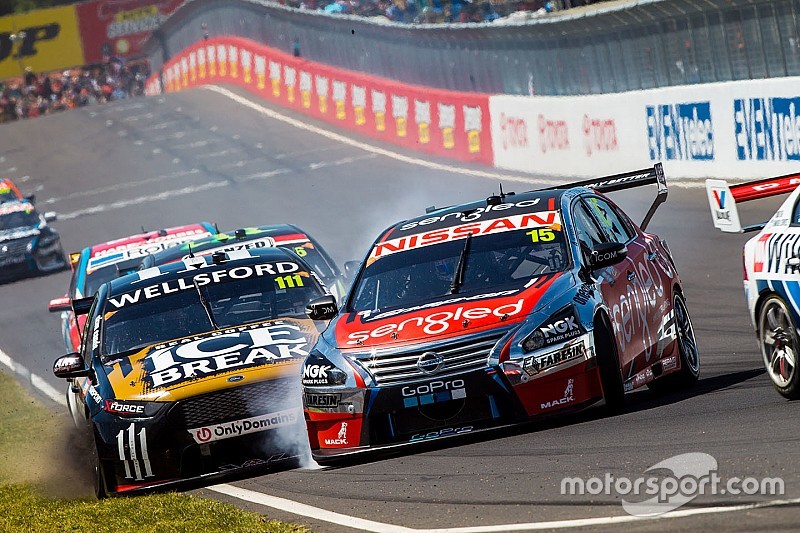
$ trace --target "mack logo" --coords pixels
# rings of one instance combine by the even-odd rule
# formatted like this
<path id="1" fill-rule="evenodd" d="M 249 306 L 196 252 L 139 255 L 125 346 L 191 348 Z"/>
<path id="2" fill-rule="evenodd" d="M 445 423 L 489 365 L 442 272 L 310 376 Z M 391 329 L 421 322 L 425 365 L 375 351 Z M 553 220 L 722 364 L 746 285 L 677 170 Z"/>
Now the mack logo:
<path id="1" fill-rule="evenodd" d="M 549 408 L 556 407 L 570 403 L 574 402 L 573 388 L 574 390 L 574 379 L 570 378 L 567 383 L 567 385 L 563 394 L 562 398 L 555 400 L 550 401 L 540 404 L 540 408 L 544 410 Z"/>
<path id="2" fill-rule="evenodd" d="M 61 28 L 59 24 L 54 22 L 49 24 L 38 26 L 23 28 L 16 32 L 16 36 L 25 35 L 12 58 L 19 59 L 36 55 L 37 51 L 36 46 L 37 42 L 52 40 L 59 35 Z M 0 32 L 0 63 L 12 55 L 13 45 L 12 32 Z"/>
<path id="3" fill-rule="evenodd" d="M 444 357 L 434 352 L 424 352 L 419 358 L 416 365 L 419 370 L 427 374 L 435 374 L 440 370 L 445 361 Z"/>

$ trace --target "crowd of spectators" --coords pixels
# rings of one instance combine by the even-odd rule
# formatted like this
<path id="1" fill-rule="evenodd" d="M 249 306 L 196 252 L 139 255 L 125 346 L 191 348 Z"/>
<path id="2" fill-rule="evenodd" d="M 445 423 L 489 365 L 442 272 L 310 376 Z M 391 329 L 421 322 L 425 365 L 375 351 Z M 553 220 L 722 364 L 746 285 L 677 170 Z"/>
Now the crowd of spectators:
<path id="1" fill-rule="evenodd" d="M 104 64 L 55 73 L 36 74 L 27 67 L 23 77 L 0 82 L 0 122 L 4 122 L 40 116 L 68 109 L 142 95 L 145 80 L 148 75 L 146 62 L 132 62 L 126 64 L 116 59 Z"/>
<path id="2" fill-rule="evenodd" d="M 395 22 L 420 24 L 439 23 L 467 23 L 490 22 L 519 19 L 542 15 L 555 11 L 594 3 L 602 0 L 280 0 L 286 5 L 300 9 L 319 10 L 332 14 L 343 14 L 383 18 Z"/>

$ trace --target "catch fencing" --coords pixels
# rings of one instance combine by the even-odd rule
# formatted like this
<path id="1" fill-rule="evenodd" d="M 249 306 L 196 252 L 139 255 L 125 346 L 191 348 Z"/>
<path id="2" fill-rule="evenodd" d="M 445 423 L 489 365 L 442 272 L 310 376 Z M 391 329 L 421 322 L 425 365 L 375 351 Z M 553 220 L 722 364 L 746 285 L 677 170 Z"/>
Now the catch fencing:
<path id="1" fill-rule="evenodd" d="M 259 0 L 190 0 L 169 19 L 146 46 L 157 68 L 175 54 L 204 38 L 219 36 L 243 37 L 316 62 L 407 83 L 458 91 L 498 94 L 574 95 L 599 94 L 723 81 L 752 80 L 800 75 L 800 4 L 795 0 L 624 0 L 564 11 L 519 22 L 475 24 L 412 25 L 295 9 Z"/>

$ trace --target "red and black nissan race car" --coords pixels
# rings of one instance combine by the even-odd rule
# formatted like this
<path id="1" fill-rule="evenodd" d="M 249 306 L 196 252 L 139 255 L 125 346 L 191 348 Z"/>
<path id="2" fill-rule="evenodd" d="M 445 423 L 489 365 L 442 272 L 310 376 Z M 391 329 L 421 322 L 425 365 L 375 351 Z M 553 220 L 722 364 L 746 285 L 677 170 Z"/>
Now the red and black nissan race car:
<path id="1" fill-rule="evenodd" d="M 189 479 L 206 483 L 221 475 L 254 467 L 292 462 L 306 453 L 306 438 L 301 406 L 299 377 L 300 367 L 321 329 L 335 312 L 335 302 L 316 275 L 297 255 L 280 247 L 256 251 L 243 250 L 189 258 L 173 264 L 138 271 L 100 286 L 95 297 L 72 301 L 76 315 L 89 312 L 80 352 L 61 357 L 54 363 L 55 376 L 75 380 L 74 386 L 81 389 L 81 410 L 71 412 L 95 445 L 83 460 L 94 469 L 97 496 L 163 488 Z"/>
<path id="2" fill-rule="evenodd" d="M 694 384 L 699 374 L 698 351 L 680 279 L 667 244 L 654 234 L 645 233 L 602 193 L 657 183 L 659 192 L 644 220 L 643 229 L 668 192 L 660 163 L 653 168 L 521 194 L 494 195 L 485 201 L 445 208 L 397 224 L 384 231 L 371 248 L 337 317 L 319 339 L 303 367 L 304 409 L 314 459 L 328 463 L 343 455 L 468 433 L 473 431 L 586 408 L 603 400 L 612 410 L 621 408 L 625 392 L 644 385 L 664 390 Z"/>

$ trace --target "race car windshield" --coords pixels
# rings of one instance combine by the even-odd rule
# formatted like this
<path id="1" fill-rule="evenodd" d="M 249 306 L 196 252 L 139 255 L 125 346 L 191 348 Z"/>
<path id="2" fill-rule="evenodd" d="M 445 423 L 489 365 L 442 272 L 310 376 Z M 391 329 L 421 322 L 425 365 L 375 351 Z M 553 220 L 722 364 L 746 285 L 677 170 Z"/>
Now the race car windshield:
<path id="1" fill-rule="evenodd" d="M 0 185 L 0 203 L 8 201 L 17 200 L 18 198 L 16 194 L 10 188 L 6 188 Z"/>
<path id="2" fill-rule="evenodd" d="M 35 211 L 31 210 L 32 211 L 18 211 L 0 215 L 0 230 L 6 230 L 31 227 L 36 226 L 39 222 L 39 218 Z"/>
<path id="3" fill-rule="evenodd" d="M 465 244 L 464 238 L 443 243 L 391 254 L 376 260 L 365 268 L 354 291 L 348 312 L 385 310 L 393 308 L 414 306 L 448 296 L 453 292 L 453 282 Z M 552 228 L 530 230 L 523 229 L 472 238 L 465 257 L 461 281 L 456 288 L 459 294 L 480 292 L 490 289 L 502 289 L 522 286 L 534 277 L 562 271 L 567 267 L 568 257 L 563 232 Z"/>
<path id="4" fill-rule="evenodd" d="M 156 298 L 140 300 L 134 304 L 125 306 L 118 310 L 107 303 L 103 329 L 102 360 L 106 362 L 113 359 L 115 355 L 140 349 L 155 344 L 215 330 L 196 290 L 189 280 L 189 289 L 169 293 Z M 280 318 L 306 318 L 305 306 L 310 301 L 325 294 L 316 281 L 306 272 L 300 271 L 293 274 L 271 278 L 257 277 L 203 285 L 202 290 L 212 312 L 213 317 L 219 328 L 230 327 Z"/>
<path id="5" fill-rule="evenodd" d="M 116 264 L 94 270 L 86 275 L 85 286 L 82 292 L 83 297 L 88 297 L 95 294 L 103 283 L 116 279 L 119 275 Z"/>

